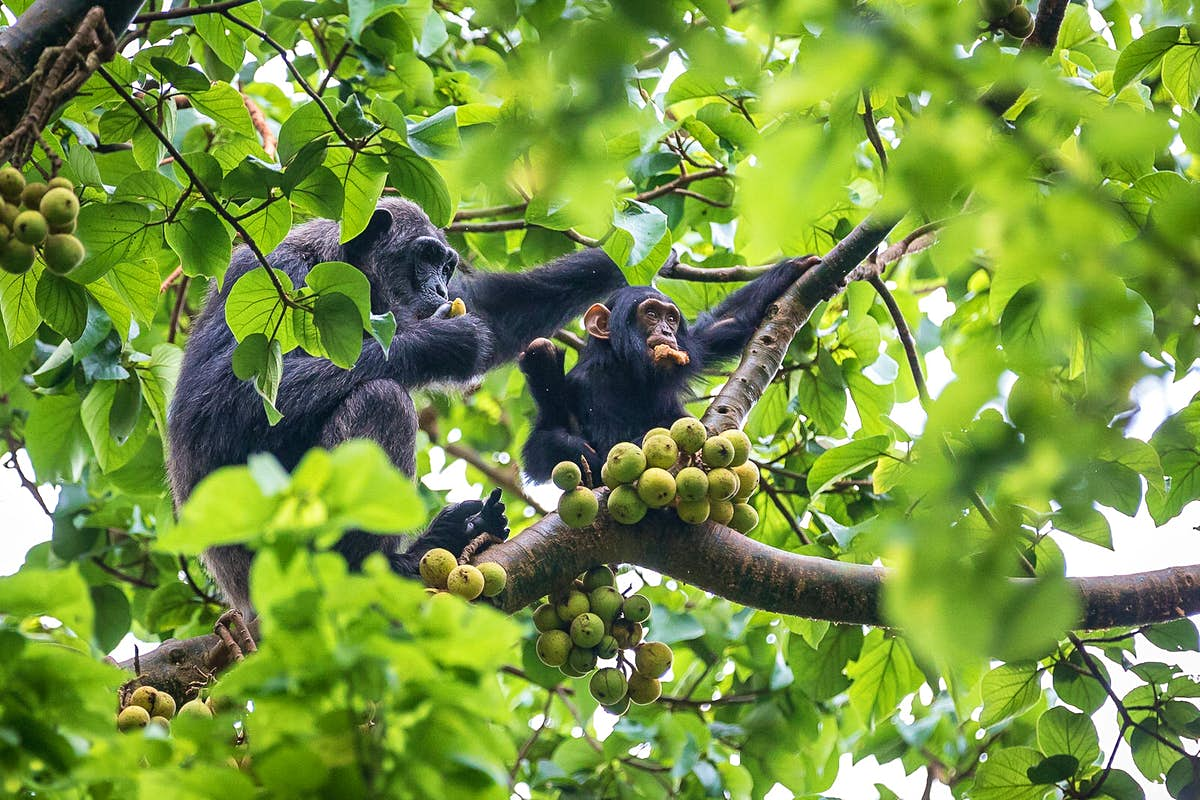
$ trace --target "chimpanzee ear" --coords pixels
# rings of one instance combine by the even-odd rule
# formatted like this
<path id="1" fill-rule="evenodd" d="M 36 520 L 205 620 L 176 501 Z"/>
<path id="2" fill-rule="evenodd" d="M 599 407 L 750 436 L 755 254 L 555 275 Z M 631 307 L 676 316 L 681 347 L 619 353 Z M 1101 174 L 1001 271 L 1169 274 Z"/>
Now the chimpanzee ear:
<path id="1" fill-rule="evenodd" d="M 393 224 L 393 216 L 385 209 L 377 208 L 373 213 L 364 230 L 343 246 L 347 257 L 351 264 L 361 265 L 374 250 L 386 240 Z"/>
<path id="2" fill-rule="evenodd" d="M 606 340 L 610 338 L 610 310 L 603 304 L 595 303 L 584 313 L 583 320 L 585 329 L 592 337 Z"/>

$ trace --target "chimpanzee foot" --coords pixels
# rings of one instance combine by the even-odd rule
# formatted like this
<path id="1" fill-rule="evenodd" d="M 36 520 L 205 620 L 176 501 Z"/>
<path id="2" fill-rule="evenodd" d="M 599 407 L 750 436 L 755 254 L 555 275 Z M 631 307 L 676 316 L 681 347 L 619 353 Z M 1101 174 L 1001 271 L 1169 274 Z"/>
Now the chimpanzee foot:
<path id="1" fill-rule="evenodd" d="M 257 651 L 257 646 L 245 622 L 243 615 L 236 609 L 229 609 L 220 616 L 214 626 L 214 631 L 226 649 L 231 662 L 243 661 L 246 653 L 253 653 Z"/>

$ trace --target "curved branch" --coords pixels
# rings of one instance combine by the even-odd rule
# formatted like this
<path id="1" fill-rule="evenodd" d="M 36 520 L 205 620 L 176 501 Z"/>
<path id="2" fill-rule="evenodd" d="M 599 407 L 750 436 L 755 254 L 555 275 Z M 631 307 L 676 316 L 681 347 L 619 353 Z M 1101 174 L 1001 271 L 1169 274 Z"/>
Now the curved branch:
<path id="1" fill-rule="evenodd" d="M 880 220 L 868 215 L 815 266 L 809 269 L 771 306 L 743 354 L 740 364 L 727 381 L 704 415 L 703 421 L 710 430 L 719 431 L 741 426 L 749 412 L 778 372 L 788 348 L 797 331 L 807 320 L 818 303 L 835 295 L 855 268 L 873 252 L 899 220 L 891 218 Z"/>

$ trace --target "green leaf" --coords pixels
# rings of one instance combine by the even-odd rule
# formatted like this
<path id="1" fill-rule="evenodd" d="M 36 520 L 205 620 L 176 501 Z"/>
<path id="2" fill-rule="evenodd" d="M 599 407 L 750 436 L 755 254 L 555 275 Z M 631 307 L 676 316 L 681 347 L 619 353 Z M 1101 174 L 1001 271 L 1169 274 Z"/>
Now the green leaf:
<path id="1" fill-rule="evenodd" d="M 1194 110 L 1200 97 L 1200 44 L 1174 46 L 1166 53 L 1162 61 L 1162 76 L 1163 84 L 1178 104 L 1188 111 Z"/>
<path id="2" fill-rule="evenodd" d="M 453 205 L 445 181 L 429 162 L 410 149 L 402 147 L 395 147 L 390 150 L 387 158 L 388 172 L 391 185 L 398 190 L 400 194 L 421 206 L 436 227 L 444 227 L 450 223 L 453 215 Z"/>
<path id="3" fill-rule="evenodd" d="M 1043 759 L 1037 751 L 1028 747 L 1010 747 L 990 751 L 987 760 L 979 766 L 971 794 L 974 800 L 1041 800 L 1051 788 L 1044 785 L 1033 785 L 1027 774 L 1031 768 L 1035 768 Z"/>
<path id="4" fill-rule="evenodd" d="M 325 139 L 332 135 L 332 129 L 318 104 L 314 102 L 306 102 L 299 105 L 281 125 L 278 137 L 277 153 L 281 162 L 287 164 L 306 146 L 313 142 Z"/>
<path id="5" fill-rule="evenodd" d="M 983 706 L 979 724 L 984 727 L 990 727 L 1022 713 L 1030 708 L 1041 698 L 1040 679 L 1041 672 L 1035 663 L 1015 663 L 1000 665 L 985 675 L 982 682 L 982 696 Z"/>
<path id="6" fill-rule="evenodd" d="M 267 254 L 283 241 L 290 230 L 292 223 L 291 205 L 285 201 L 277 201 L 266 203 L 264 207 L 242 220 L 242 225 L 263 254 Z M 263 204 L 251 199 L 241 210 L 242 215 Z"/>
<path id="7" fill-rule="evenodd" d="M 1200 636 L 1198 636 L 1196 625 L 1190 619 L 1182 618 L 1150 626 L 1142 632 L 1153 645 L 1170 652 L 1200 651 Z"/>
<path id="8" fill-rule="evenodd" d="M 360 269 L 344 262 L 323 262 L 313 266 L 305 279 L 306 285 L 319 295 L 338 293 L 350 299 L 358 310 L 362 325 L 367 325 L 371 316 L 370 301 L 370 281 Z"/>
<path id="9" fill-rule="evenodd" d="M 1118 91 L 1153 67 L 1178 41 L 1180 28 L 1176 26 L 1165 26 L 1146 32 L 1142 37 L 1130 43 L 1122 50 L 1115 67 L 1113 75 L 1113 91 Z"/>
<path id="10" fill-rule="evenodd" d="M 1075 774 L 1080 765 L 1078 760 L 1075 756 L 1064 754 L 1047 757 L 1035 766 L 1027 768 L 1026 775 L 1033 784 L 1054 784 L 1066 780 Z"/>
<path id="11" fill-rule="evenodd" d="M 236 377 L 242 380 L 250 380 L 260 372 L 264 371 L 267 365 L 270 340 L 263 333 L 252 333 L 241 340 L 235 348 L 232 357 L 232 369 Z"/>
<path id="12" fill-rule="evenodd" d="M 113 289 L 129 308 L 142 330 L 149 330 L 158 307 L 160 296 L 159 286 L 160 282 L 157 263 L 149 259 L 142 259 L 119 262 L 100 281 Z"/>
<path id="13" fill-rule="evenodd" d="M 415 528 L 425 519 L 422 505 L 413 482 L 398 471 L 378 444 L 369 440 L 357 439 L 341 444 L 331 452 L 331 479 L 322 492 L 322 496 L 333 520 L 339 525 L 381 533 L 394 533 Z"/>
<path id="14" fill-rule="evenodd" d="M 261 268 L 253 268 L 238 278 L 230 291 L 225 304 L 225 319 L 231 331 L 239 342 L 252 333 L 261 333 L 267 338 L 279 338 L 287 351 L 295 346 L 291 324 L 292 309 L 286 305 L 265 270 Z M 287 294 L 294 290 L 290 276 L 277 268 L 274 272 L 279 283 Z"/>
<path id="15" fill-rule="evenodd" d="M 1079 539 L 1111 550 L 1113 549 L 1111 527 L 1106 517 L 1095 509 L 1089 508 L 1074 512 L 1069 515 L 1064 512 L 1057 512 L 1054 516 L 1054 527 Z"/>
<path id="16" fill-rule="evenodd" d="M 816 495 L 828 488 L 836 481 L 873 463 L 886 454 L 890 444 L 890 437 L 881 435 L 853 441 L 828 450 L 816 459 L 808 474 L 807 483 L 810 494 Z"/>
<path id="17" fill-rule="evenodd" d="M 256 135 L 247 109 L 240 93 L 226 82 L 214 82 L 210 88 L 204 91 L 191 93 L 189 96 L 193 105 L 201 112 L 212 119 L 219 126 L 247 137 L 252 137 Z M 200 15 L 200 17 L 209 17 L 214 15 Z"/>
<path id="18" fill-rule="evenodd" d="M 372 337 L 378 342 L 384 353 L 386 359 L 390 351 L 390 346 L 397 329 L 396 321 L 393 313 L 389 310 L 386 314 L 380 315 L 371 314 L 369 321 L 369 331 Z"/>
<path id="19" fill-rule="evenodd" d="M 320 334 L 321 345 L 332 362 L 346 369 L 353 367 L 361 353 L 363 342 L 363 321 L 356 303 L 345 295 L 337 292 L 319 295 L 313 313 L 314 322 Z"/>
<path id="20" fill-rule="evenodd" d="M 82 402 L 81 413 L 84 427 L 92 444 L 97 462 L 104 472 L 116 470 L 130 461 L 145 442 L 148 432 L 146 424 L 133 424 L 130 433 L 119 443 L 110 431 L 112 409 L 117 398 L 118 381 L 105 380 L 94 384 Z"/>
<path id="21" fill-rule="evenodd" d="M 387 179 L 388 170 L 384 158 L 364 153 L 350 154 L 341 150 L 331 150 L 328 165 L 342 182 L 344 195 L 339 242 L 345 244 L 364 231 L 376 207 Z"/>
<path id="22" fill-rule="evenodd" d="M 447 106 L 436 113 L 417 122 L 407 125 L 407 134 L 409 145 L 415 152 L 426 158 L 445 159 L 452 157 L 462 148 L 456 117 L 456 110 L 454 106 Z"/>
<path id="23" fill-rule="evenodd" d="M 109 435 L 118 444 L 124 444 L 133 432 L 138 421 L 142 407 L 141 386 L 135 372 L 129 379 L 115 382 L 116 388 L 109 414 Z"/>
<path id="24" fill-rule="evenodd" d="M 81 637 L 91 636 L 94 614 L 87 584 L 74 567 L 50 571 L 25 567 L 15 574 L 0 578 L 0 606 L 7 615 L 18 619 L 46 615 L 56 618 Z"/>
<path id="25" fill-rule="evenodd" d="M 178 255 L 185 274 L 192 276 L 202 275 L 216 278 L 219 286 L 231 259 L 232 237 L 213 211 L 202 207 L 192 207 L 177 216 L 175 222 L 166 226 L 165 233 L 169 246 Z"/>
<path id="26" fill-rule="evenodd" d="M 1101 755 L 1098 734 L 1090 716 L 1073 712 L 1061 705 L 1047 710 L 1039 719 L 1037 726 L 1038 746 L 1044 754 L 1050 756 L 1063 754 L 1073 756 L 1077 761 L 1078 766 L 1087 767 L 1093 764 Z"/>
<path id="27" fill-rule="evenodd" d="M 199 92 L 208 89 L 210 85 L 209 79 L 199 70 L 194 67 L 177 64 L 168 58 L 155 56 L 150 59 L 151 66 L 163 77 L 164 81 L 173 85 L 182 92 L 189 93 Z"/>
<path id="28" fill-rule="evenodd" d="M 91 283 L 120 262 L 144 258 L 154 250 L 150 246 L 149 212 L 144 206 L 132 203 L 89 203 L 81 208 L 78 220 L 77 237 L 86 245 L 86 255 L 82 264 L 70 273 L 70 279 L 78 283 Z"/>
<path id="29" fill-rule="evenodd" d="M 282 351 L 279 340 L 275 338 L 269 339 L 263 333 L 253 333 L 248 336 L 235 347 L 232 360 L 232 367 L 235 374 L 239 379 L 252 381 L 257 394 L 262 398 L 265 412 L 271 425 L 276 424 L 282 417 L 275 405 L 283 368 L 282 361 Z"/>
<path id="30" fill-rule="evenodd" d="M 159 536 L 159 544 L 164 550 L 190 555 L 199 555 L 206 547 L 255 539 L 267 526 L 274 514 L 280 499 L 265 497 L 245 466 L 221 468 L 209 475 L 197 485 L 181 509 L 178 524 Z"/>
<path id="31" fill-rule="evenodd" d="M 174 391 L 182 361 L 183 352 L 178 346 L 168 343 L 161 343 L 152 348 L 150 362 L 138 365 L 138 371 L 141 378 L 143 398 L 153 417 L 158 428 L 160 437 L 165 444 L 167 440 L 167 410 Z"/>
<path id="32" fill-rule="evenodd" d="M 130 629 L 132 621 L 132 615 L 128 597 L 118 588 L 111 585 L 91 586 L 90 595 L 94 610 L 94 637 L 96 645 L 102 652 L 108 652 L 115 648 Z"/>
<path id="33" fill-rule="evenodd" d="M 87 320 L 88 306 L 86 292 L 81 286 L 46 270 L 40 276 L 35 291 L 37 307 L 46 323 L 57 332 L 69 339 L 76 339 L 82 334 Z"/>
<path id="34" fill-rule="evenodd" d="M 354 138 L 365 138 L 380 130 L 380 126 L 365 117 L 357 95 L 352 95 L 336 116 L 337 123 L 348 136 Z"/>
<path id="35" fill-rule="evenodd" d="M 1072 705 L 1089 714 L 1095 713 L 1107 699 L 1107 695 L 1102 685 L 1090 676 L 1086 671 L 1083 660 L 1078 653 L 1073 651 L 1066 662 L 1056 663 L 1052 671 L 1053 687 L 1055 692 L 1061 700 Z M 1096 660 L 1096 664 L 1102 671 L 1107 672 L 1102 661 Z"/>
<path id="36" fill-rule="evenodd" d="M 628 281 L 635 285 L 649 284 L 654 275 L 665 260 L 671 244 L 666 215 L 657 207 L 631 199 L 625 201 L 625 208 L 614 213 L 613 224 L 616 230 L 603 245 L 603 249 L 625 273 Z"/>
<path id="37" fill-rule="evenodd" d="M 875 629 L 868 634 L 859 657 L 845 666 L 845 673 L 853 682 L 849 690 L 850 705 L 865 719 L 883 720 L 891 716 L 902 699 L 921 685 L 923 678 L 904 640 Z"/>
<path id="38" fill-rule="evenodd" d="M 0 270 L 0 315 L 2 315 L 8 342 L 12 345 L 20 344 L 31 337 L 36 331 L 42 320 L 36 301 L 36 291 L 41 269 L 35 264 L 33 268 L 21 274 L 16 275 Z"/>

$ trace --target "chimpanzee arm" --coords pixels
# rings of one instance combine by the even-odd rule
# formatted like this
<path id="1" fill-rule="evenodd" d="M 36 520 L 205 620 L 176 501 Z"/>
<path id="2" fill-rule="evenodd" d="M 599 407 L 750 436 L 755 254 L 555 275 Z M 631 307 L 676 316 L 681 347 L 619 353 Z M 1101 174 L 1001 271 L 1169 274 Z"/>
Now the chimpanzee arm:
<path id="1" fill-rule="evenodd" d="M 469 312 L 480 315 L 492 330 L 496 339 L 487 367 L 511 361 L 532 339 L 552 335 L 594 302 L 601 301 L 611 292 L 626 285 L 624 276 L 614 262 L 599 248 L 589 248 L 562 257 L 542 267 L 524 273 L 494 273 L 478 272 L 456 276 L 450 287 L 450 296 L 462 296 Z"/>
<path id="2" fill-rule="evenodd" d="M 564 460 L 579 464 L 580 458 L 586 458 L 594 474 L 598 478 L 599 463 L 594 451 L 582 437 L 571 432 L 572 418 L 571 400 L 564 372 L 564 351 L 545 338 L 539 338 L 530 343 L 520 357 L 518 362 L 538 410 L 537 419 L 523 450 L 523 462 L 526 474 L 538 481 L 548 481 L 555 465 Z"/>
<path id="3" fill-rule="evenodd" d="M 742 351 L 761 322 L 767 310 L 804 271 L 820 260 L 815 256 L 782 261 L 770 270 L 728 296 L 715 308 L 699 316 L 693 330 L 693 337 L 698 343 L 705 359 L 709 361 L 730 358 Z"/>

